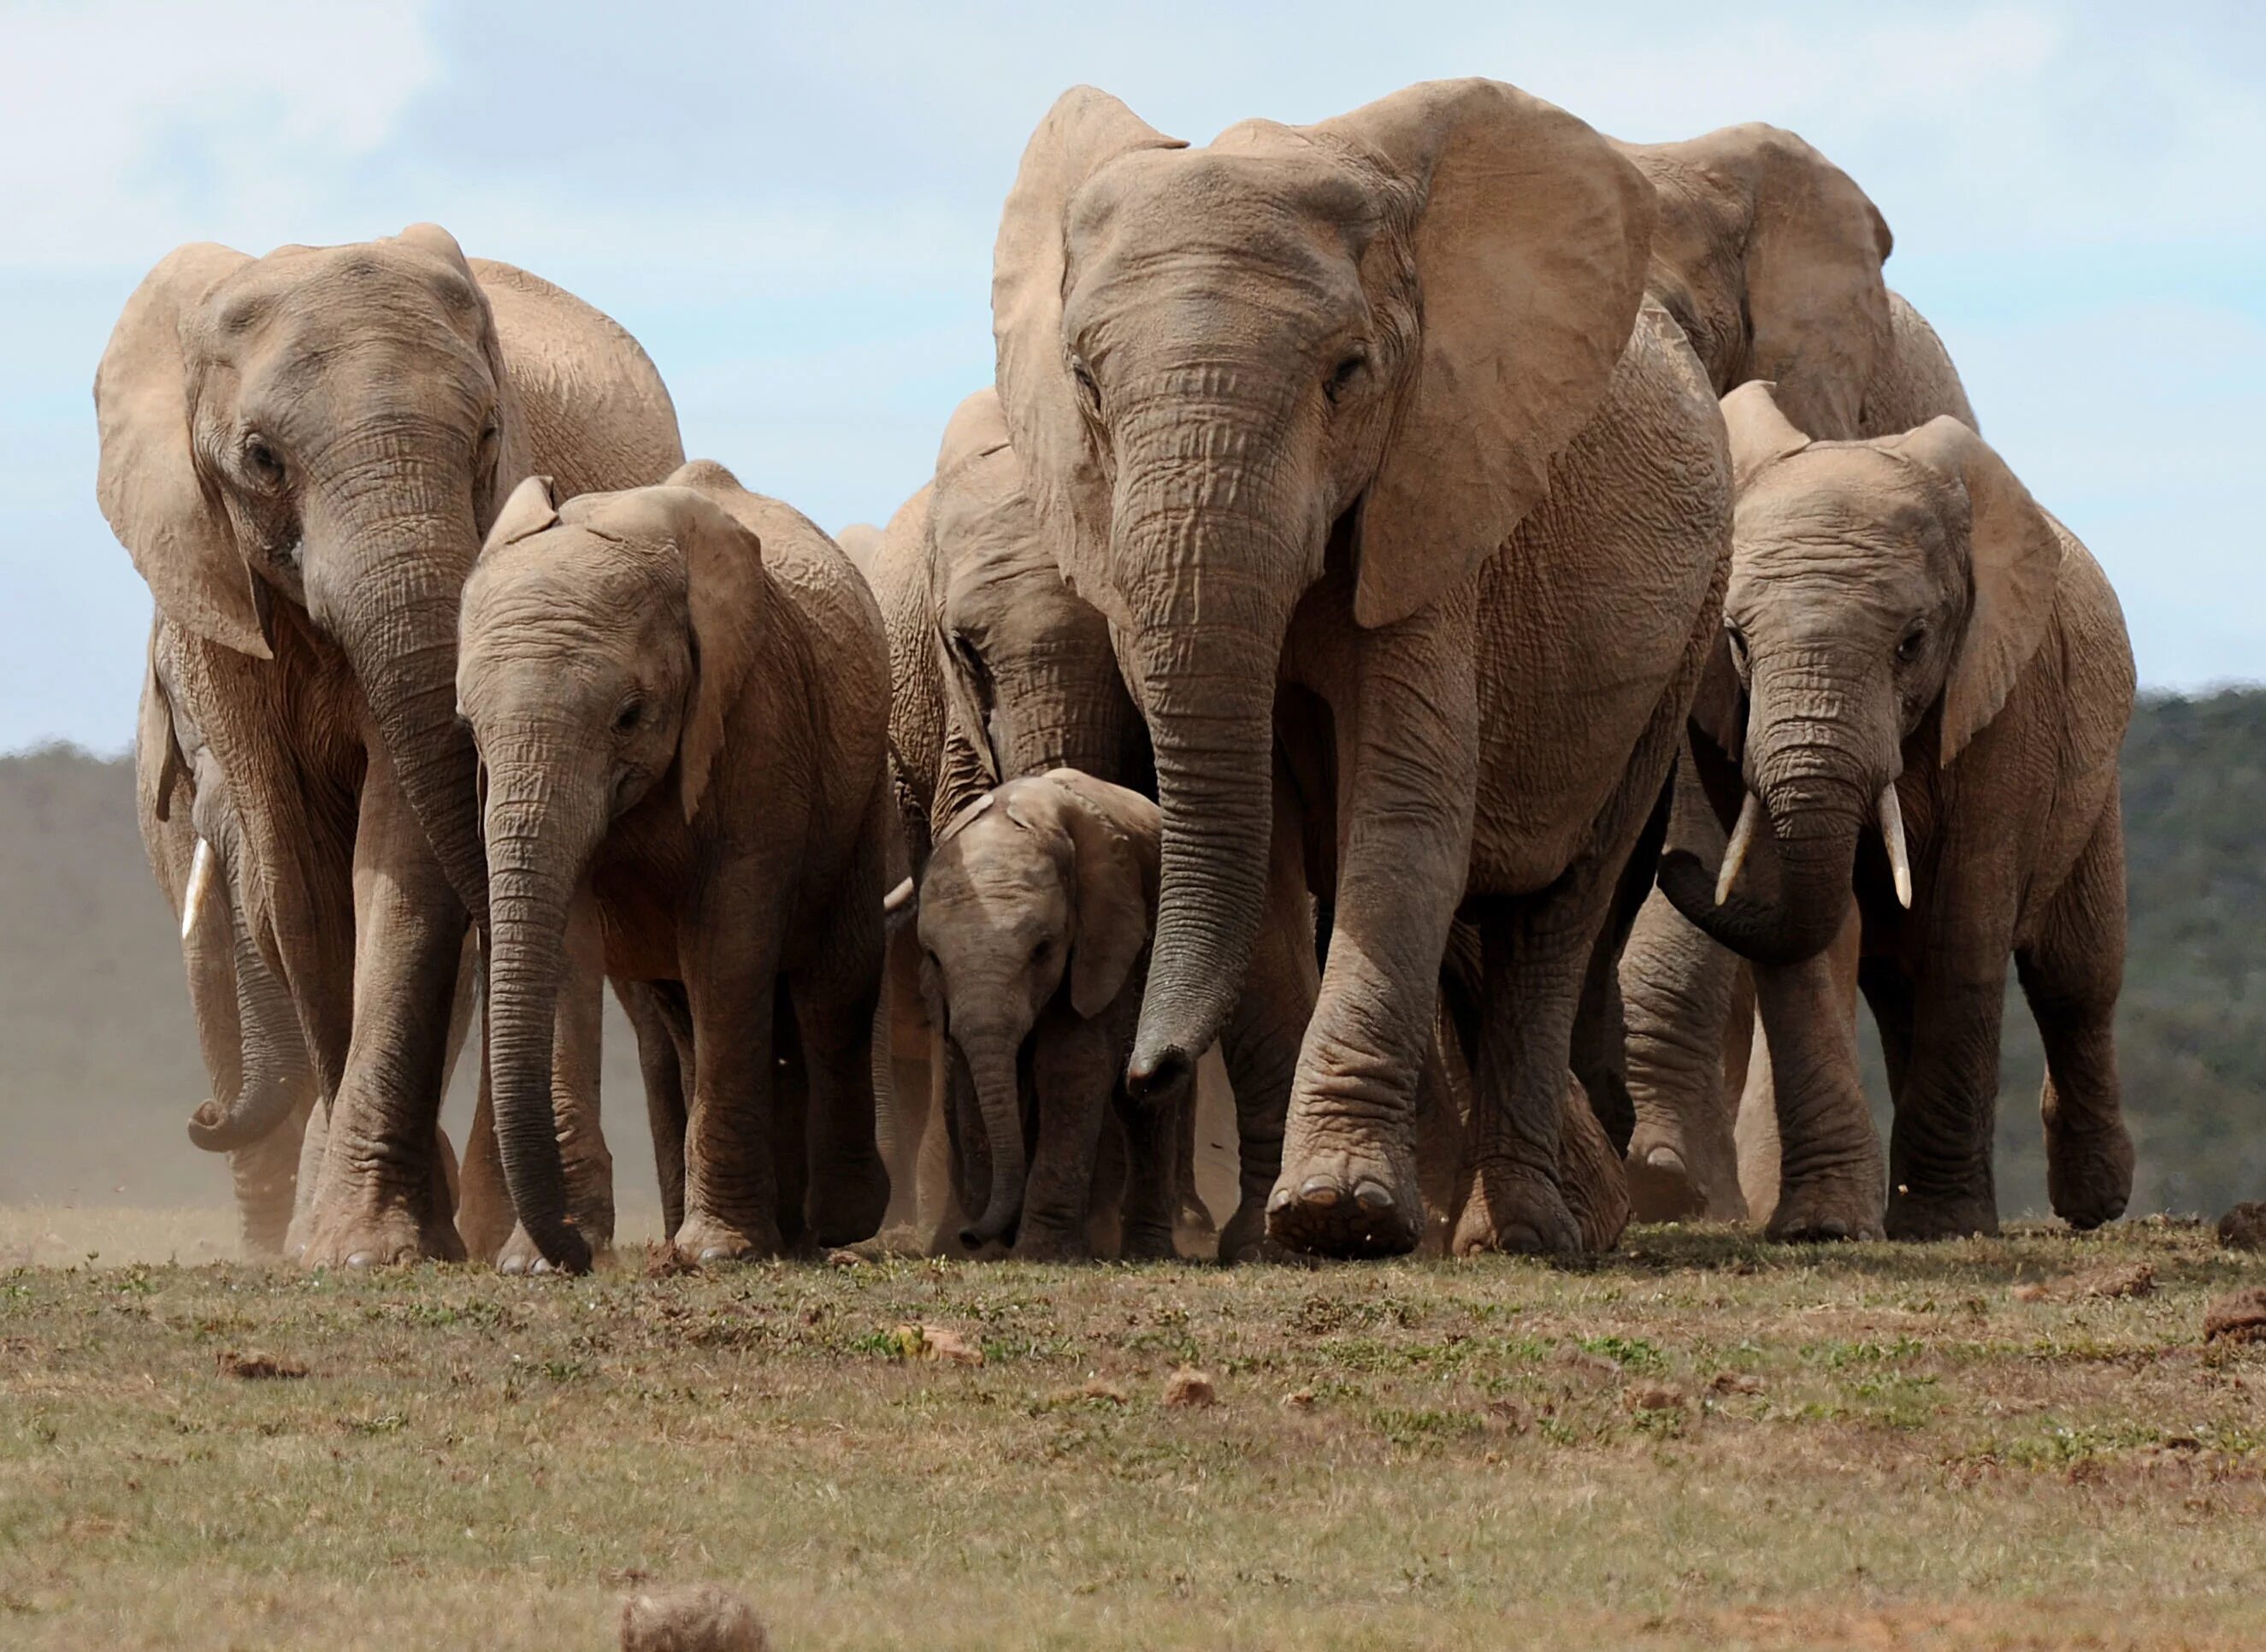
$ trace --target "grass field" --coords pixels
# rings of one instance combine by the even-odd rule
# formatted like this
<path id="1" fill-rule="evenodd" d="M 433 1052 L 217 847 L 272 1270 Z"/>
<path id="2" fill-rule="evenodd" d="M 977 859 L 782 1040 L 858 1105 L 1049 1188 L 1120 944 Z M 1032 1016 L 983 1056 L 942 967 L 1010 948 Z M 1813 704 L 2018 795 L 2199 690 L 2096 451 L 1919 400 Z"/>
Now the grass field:
<path id="1" fill-rule="evenodd" d="M 10 1216 L 0 1246 L 40 1262 L 0 1272 L 0 1645 L 25 1652 L 155 1647 L 577 1648 L 610 1646 L 617 1597 L 642 1579 L 729 1581 L 756 1598 L 781 1650 L 886 1648 L 2214 1648 L 2259 1645 L 2266 1576 L 2266 1348 L 2203 1344 L 2204 1301 L 2266 1278 L 2266 1261 L 2218 1253 L 2206 1229 L 2140 1224 L 2083 1241 L 2043 1232 L 1949 1246 L 1779 1250 L 1721 1230 L 1640 1229 L 1615 1258 L 1576 1271 L 1503 1260 L 1325 1269 L 1054 1269 L 904 1261 L 646 1278 L 636 1255 L 587 1281 L 512 1282 L 471 1268 L 314 1276 L 219 1263 L 55 1266 L 36 1244 L 182 1255 L 225 1227 L 112 1215 L 109 1234 L 61 1232 L 53 1210 Z M 1215 1404 L 1166 1405 L 1167 1377 L 1189 1363 L 1211 1376 Z M 925 1326 L 958 1335 L 982 1364 L 911 1356 Z M 302 1378 L 229 1375 L 260 1354 Z"/>

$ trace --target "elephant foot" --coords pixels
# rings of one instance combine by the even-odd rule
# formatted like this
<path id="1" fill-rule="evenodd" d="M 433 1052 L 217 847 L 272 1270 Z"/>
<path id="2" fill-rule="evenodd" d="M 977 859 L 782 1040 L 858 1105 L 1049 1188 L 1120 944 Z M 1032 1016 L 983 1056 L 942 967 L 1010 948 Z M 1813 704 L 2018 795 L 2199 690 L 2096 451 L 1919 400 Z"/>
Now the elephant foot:
<path id="1" fill-rule="evenodd" d="M 838 1248 L 863 1242 L 881 1232 L 888 1209 L 891 1188 L 888 1173 L 876 1155 L 868 1173 L 854 1173 L 828 1179 L 813 1186 L 809 1202 L 816 1244 L 823 1249 Z"/>
<path id="2" fill-rule="evenodd" d="M 407 1264 L 424 1260 L 453 1261 L 464 1261 L 464 1251 L 451 1223 L 420 1219 L 415 1212 L 397 1205 L 372 1210 L 367 1208 L 317 1212 L 299 1258 L 304 1267 L 362 1268 Z"/>
<path id="3" fill-rule="evenodd" d="M 1765 1238 L 1773 1242 L 1801 1243 L 1876 1240 L 1884 1236 L 1882 1202 L 1876 1179 L 1861 1182 L 1849 1179 L 1811 1178 L 1786 1183 L 1765 1231 Z"/>
<path id="4" fill-rule="evenodd" d="M 1118 1249 L 1119 1260 L 1128 1261 L 1176 1261 L 1181 1254 L 1173 1228 L 1166 1224 L 1145 1223 L 1127 1223 L 1122 1231 Z"/>
<path id="5" fill-rule="evenodd" d="M 1266 1205 L 1267 1236 L 1290 1251 L 1337 1259 L 1362 1259 L 1407 1254 L 1421 1239 L 1425 1212 L 1414 1166 L 1340 1152 L 1317 1152 L 1297 1159 L 1289 1156 Z"/>
<path id="6" fill-rule="evenodd" d="M 1699 1218 L 1705 1215 L 1707 1203 L 1696 1178 L 1678 1145 L 1657 1138 L 1648 1140 L 1642 1131 L 1633 1140 L 1626 1163 L 1629 1195 L 1634 1219 L 1643 1222 L 1669 1222 Z"/>
<path id="7" fill-rule="evenodd" d="M 1583 1248 L 1581 1227 L 1558 1187 L 1548 1178 L 1523 1166 L 1499 1163 L 1478 1166 L 1454 1227 L 1450 1247 L 1452 1255 L 1468 1256 L 1487 1252 L 1565 1256 L 1579 1254 Z"/>
<path id="8" fill-rule="evenodd" d="M 1027 1221 L 1019 1231 L 1012 1248 L 1002 1254 L 1019 1261 L 1045 1263 L 1071 1262 L 1090 1260 L 1093 1253 L 1083 1231 L 1071 1232 L 1034 1226 Z"/>
<path id="9" fill-rule="evenodd" d="M 1267 1231 L 1266 1199 L 1264 1194 L 1246 1194 L 1220 1235 L 1217 1248 L 1217 1260 L 1224 1265 L 1232 1266 L 1262 1260 L 1269 1246 Z"/>
<path id="10" fill-rule="evenodd" d="M 1993 1237 L 1999 1232 L 1994 1200 L 1988 1193 L 1963 1193 L 1949 1195 L 1919 1196 L 1899 1189 L 1890 1195 L 1884 1225 L 1888 1239 L 1902 1241 L 1927 1241 L 1978 1236 Z"/>
<path id="11" fill-rule="evenodd" d="M 672 1241 L 679 1257 L 698 1266 L 769 1259 L 782 1254 L 784 1248 L 777 1224 L 770 1222 L 742 1227 L 732 1225 L 717 1217 L 690 1213 Z"/>
<path id="12" fill-rule="evenodd" d="M 515 1224 L 509 1235 L 496 1254 L 494 1265 L 500 1273 L 512 1276 L 543 1276 L 559 1271 L 538 1249 L 523 1227 Z M 579 1225 L 591 1242 L 591 1247 L 594 1252 L 608 1247 Z"/>
<path id="13" fill-rule="evenodd" d="M 2051 1209 L 2074 1229 L 2085 1232 L 2120 1217 L 2128 1206 L 2132 1181 L 2135 1154 L 2129 1132 L 2119 1116 L 2107 1127 L 2080 1131 L 2048 1126 L 2046 1132 L 2047 1178 Z"/>

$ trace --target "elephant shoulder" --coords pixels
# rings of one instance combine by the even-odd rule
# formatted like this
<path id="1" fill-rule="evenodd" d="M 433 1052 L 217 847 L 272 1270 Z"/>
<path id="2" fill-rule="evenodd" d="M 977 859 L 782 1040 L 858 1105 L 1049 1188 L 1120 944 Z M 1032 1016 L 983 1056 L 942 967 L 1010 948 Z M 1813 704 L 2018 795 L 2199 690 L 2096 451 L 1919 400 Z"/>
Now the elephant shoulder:
<path id="1" fill-rule="evenodd" d="M 658 482 L 683 464 L 683 456 L 673 401 L 658 370 L 637 340 L 605 312 L 530 272 L 493 259 L 467 260 L 493 313 L 504 371 L 526 420 L 534 470 L 555 477 L 560 494 L 618 490 Z"/>
<path id="2" fill-rule="evenodd" d="M 2047 514 L 2063 550 L 2056 595 L 2055 621 L 2068 715 L 2077 723 L 2107 728 L 2110 752 L 2120 742 L 2137 688 L 2137 671 L 2121 604 L 2104 571 L 2080 540 L 2057 519 Z"/>
<path id="3" fill-rule="evenodd" d="M 1979 426 L 1955 367 L 1941 339 L 1927 321 L 1898 291 L 1888 289 L 1890 328 L 1889 347 L 1867 387 L 1860 417 L 1860 435 L 1869 437 L 1902 434 L 1941 415 L 1950 415 L 1979 433 Z"/>

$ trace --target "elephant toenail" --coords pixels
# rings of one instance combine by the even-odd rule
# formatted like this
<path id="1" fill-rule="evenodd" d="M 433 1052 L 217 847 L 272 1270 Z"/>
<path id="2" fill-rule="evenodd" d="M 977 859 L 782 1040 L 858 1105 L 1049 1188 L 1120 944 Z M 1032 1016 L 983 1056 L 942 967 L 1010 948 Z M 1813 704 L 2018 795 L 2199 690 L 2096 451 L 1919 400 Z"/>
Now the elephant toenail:
<path id="1" fill-rule="evenodd" d="M 1276 1191 L 1269 1199 L 1268 1208 L 1270 1213 L 1283 1210 L 1290 1207 L 1294 1199 L 1294 1194 L 1289 1188 L 1283 1188 Z"/>
<path id="2" fill-rule="evenodd" d="M 1394 1196 L 1389 1189 L 1377 1181 L 1365 1180 L 1357 1186 L 1355 1195 L 1357 1202 L 1366 1212 L 1378 1213 L 1392 1210 L 1395 1203 Z"/>
<path id="3" fill-rule="evenodd" d="M 529 1272 L 535 1275 L 547 1275 L 554 1271 L 549 1259 L 537 1259 L 529 1268 Z"/>
<path id="4" fill-rule="evenodd" d="M 1307 1203 L 1325 1209 L 1334 1208 L 1342 1195 L 1342 1190 L 1334 1182 L 1324 1177 L 1317 1176 L 1307 1180 L 1299 1189 L 1300 1197 Z"/>
<path id="5" fill-rule="evenodd" d="M 511 1276 L 517 1276 L 524 1274 L 527 1268 L 525 1258 L 515 1256 L 507 1259 L 499 1264 L 501 1273 Z"/>
<path id="6" fill-rule="evenodd" d="M 358 1251 L 348 1255 L 346 1265 L 353 1268 L 368 1268 L 375 1265 L 376 1259 L 373 1254 L 366 1251 Z"/>
<path id="7" fill-rule="evenodd" d="M 730 1253 L 725 1247 L 711 1246 L 703 1249 L 698 1259 L 703 1264 L 706 1263 L 730 1260 Z"/>
<path id="8" fill-rule="evenodd" d="M 1684 1167 L 1681 1157 L 1671 1148 L 1663 1145 L 1654 1147 L 1646 1156 L 1645 1162 L 1648 1168 L 1665 1173 L 1681 1172 Z"/>

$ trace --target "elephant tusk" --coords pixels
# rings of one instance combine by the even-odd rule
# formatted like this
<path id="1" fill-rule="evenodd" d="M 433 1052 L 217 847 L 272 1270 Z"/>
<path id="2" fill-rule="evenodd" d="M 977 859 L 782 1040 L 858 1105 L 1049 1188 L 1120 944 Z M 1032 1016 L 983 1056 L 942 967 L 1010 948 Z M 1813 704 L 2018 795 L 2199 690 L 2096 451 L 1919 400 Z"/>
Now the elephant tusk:
<path id="1" fill-rule="evenodd" d="M 1714 902 L 1721 906 L 1728 898 L 1751 846 L 1764 812 L 1758 795 L 1748 792 L 1722 860 L 1714 891 Z"/>
<path id="2" fill-rule="evenodd" d="M 200 836 L 197 839 L 184 900 L 180 937 L 185 943 L 190 939 L 211 881 L 214 856 L 208 841 Z"/>
<path id="3" fill-rule="evenodd" d="M 1898 904 L 1908 910 L 1911 903 L 1912 881 L 1897 791 L 1893 780 L 1881 793 L 1877 806 L 1878 822 L 1891 869 Z"/>
<path id="4" fill-rule="evenodd" d="M 914 892 L 914 883 L 911 876 L 907 876 L 887 894 L 884 903 L 884 915 L 894 915 L 902 910 L 911 901 Z"/>

